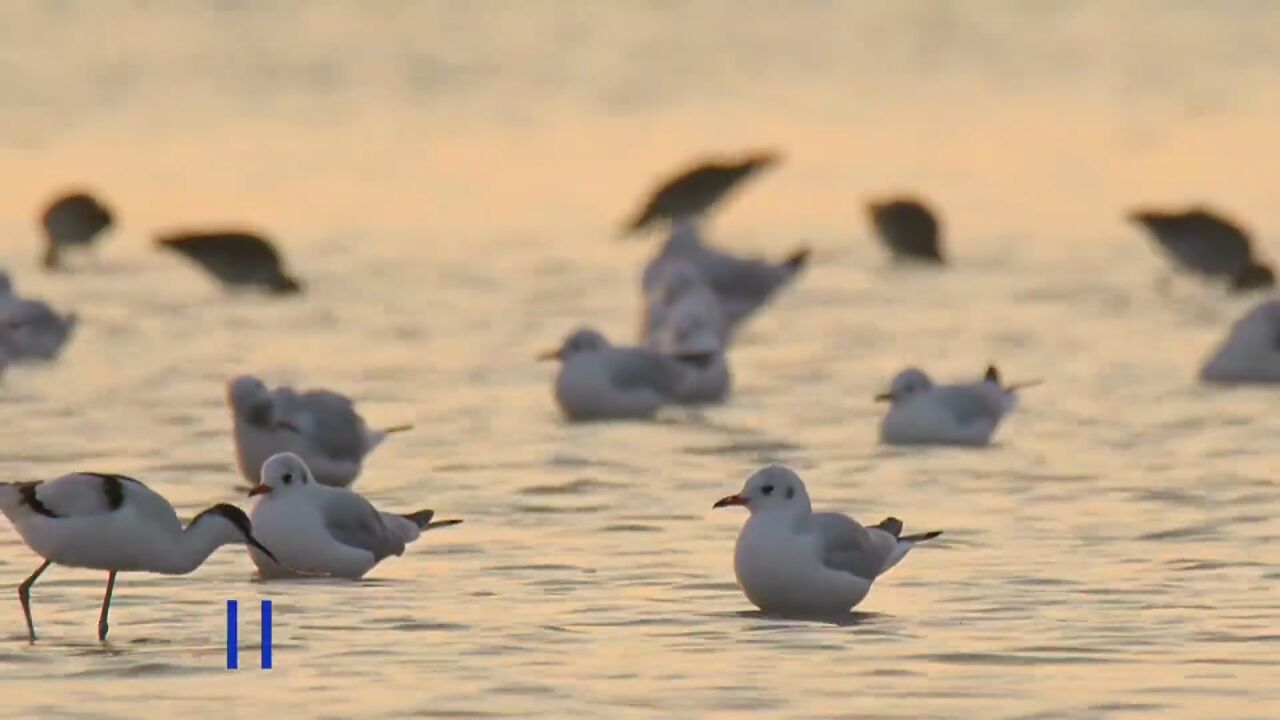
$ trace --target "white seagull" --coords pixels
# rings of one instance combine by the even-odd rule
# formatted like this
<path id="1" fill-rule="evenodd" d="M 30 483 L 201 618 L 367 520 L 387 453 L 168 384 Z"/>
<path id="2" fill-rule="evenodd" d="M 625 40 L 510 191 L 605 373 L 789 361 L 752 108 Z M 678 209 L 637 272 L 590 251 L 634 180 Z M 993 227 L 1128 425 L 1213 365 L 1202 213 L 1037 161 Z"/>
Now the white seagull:
<path id="1" fill-rule="evenodd" d="M 75 313 L 59 314 L 43 301 L 23 298 L 16 294 L 9 275 L 0 269 L 0 347 L 12 360 L 51 360 L 58 357 L 78 322 Z"/>
<path id="2" fill-rule="evenodd" d="M 1016 406 L 1016 391 L 1039 384 L 1040 380 L 1002 386 L 996 367 L 991 366 L 981 381 L 949 385 L 935 385 L 926 373 L 916 368 L 907 368 L 895 377 L 888 392 L 876 396 L 875 400 L 891 402 L 891 406 L 880 427 L 881 442 L 894 445 L 912 445 L 931 444 L 981 446 L 988 445 L 1002 418 Z"/>
<path id="3" fill-rule="evenodd" d="M 641 327 L 641 342 L 647 346 L 653 346 L 660 331 L 669 325 L 669 318 L 675 315 L 695 313 L 703 317 L 703 322 L 712 327 L 721 345 L 728 344 L 730 327 L 722 303 L 698 268 L 689 260 L 674 258 L 658 267 L 643 290 L 644 298 L 644 308 Z"/>
<path id="4" fill-rule="evenodd" d="M 36 638 L 29 606 L 29 588 L 51 563 L 109 572 L 98 628 L 98 641 L 104 641 L 108 632 L 108 612 L 117 572 L 137 571 L 179 575 L 193 572 L 222 544 L 244 544 L 270 554 L 254 537 L 249 519 L 239 507 L 218 503 L 195 516 L 184 529 L 170 503 L 137 480 L 123 475 L 80 472 L 41 482 L 0 483 L 0 510 L 12 523 L 28 547 L 46 560 L 17 590 L 32 643 Z"/>
<path id="5" fill-rule="evenodd" d="M 1235 322 L 1229 334 L 1203 366 L 1200 374 L 1202 381 L 1217 383 L 1280 383 L 1280 299 L 1273 298 L 1259 303 Z"/>
<path id="6" fill-rule="evenodd" d="M 247 481 L 257 483 L 263 462 L 278 452 L 295 452 L 304 458 L 317 480 L 325 485 L 348 486 L 360 475 L 364 458 L 381 444 L 389 434 L 412 429 L 412 424 L 371 429 L 356 411 L 351 400 L 339 394 L 325 390 L 296 391 L 289 387 L 279 387 L 272 391 L 257 377 L 240 376 L 229 382 L 226 399 L 232 412 L 238 467 Z"/>
<path id="7" fill-rule="evenodd" d="M 294 453 L 280 453 L 268 459 L 262 469 L 261 482 L 248 492 L 258 498 L 251 512 L 255 534 L 274 549 L 272 557 L 251 546 L 249 554 L 263 577 L 271 578 L 316 575 L 359 579 L 387 556 L 403 554 L 406 545 L 418 539 L 421 532 L 457 524 L 462 520 L 432 521 L 434 510 L 423 510 L 403 515 L 378 511 L 369 501 L 348 489 L 326 486 L 316 482 L 305 462 Z"/>
<path id="8" fill-rule="evenodd" d="M 639 419 L 652 417 L 663 405 L 673 402 L 688 378 L 688 371 L 677 361 L 645 348 L 612 346 L 602 334 L 592 329 L 580 329 L 569 335 L 558 350 L 546 352 L 539 356 L 543 360 L 558 360 L 562 363 L 554 384 L 555 399 L 565 417 L 572 421 L 619 419 Z"/>
<path id="9" fill-rule="evenodd" d="M 734 558 L 735 575 L 747 599 L 764 612 L 797 616 L 828 616 L 846 612 L 865 598 L 875 579 L 896 565 L 916 544 L 939 536 L 941 530 L 902 537 L 903 522 L 891 516 L 875 526 L 864 527 L 848 516 L 833 512 L 813 512 L 803 481 L 788 468 L 772 464 L 750 475 L 740 493 L 720 499 L 713 507 L 744 506 L 751 512 L 737 539 Z"/>
<path id="10" fill-rule="evenodd" d="M 709 304 L 694 302 L 680 302 L 670 309 L 659 326 L 655 327 L 646 342 L 646 346 L 678 362 L 685 370 L 686 377 L 672 399 L 679 403 L 696 404 L 724 402 L 729 393 L 732 379 L 724 346 L 722 316 L 718 311 L 718 303 L 712 299 Z"/>
<path id="11" fill-rule="evenodd" d="M 713 291 L 721 300 L 729 327 L 735 326 L 764 304 L 780 289 L 789 283 L 806 265 L 810 251 L 806 248 L 800 248 L 784 261 L 776 264 L 753 258 L 739 258 L 707 246 L 703 241 L 695 220 L 685 219 L 673 223 L 670 236 L 657 256 L 652 259 L 645 269 L 642 283 L 647 292 L 661 281 L 668 263 L 679 260 L 690 262 L 700 271 Z"/>

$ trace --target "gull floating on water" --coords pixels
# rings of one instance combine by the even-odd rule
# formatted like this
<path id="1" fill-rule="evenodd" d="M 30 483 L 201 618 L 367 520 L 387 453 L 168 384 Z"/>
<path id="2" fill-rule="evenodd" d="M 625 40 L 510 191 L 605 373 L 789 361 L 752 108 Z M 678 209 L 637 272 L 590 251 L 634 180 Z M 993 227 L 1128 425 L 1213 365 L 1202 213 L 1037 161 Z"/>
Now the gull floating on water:
<path id="1" fill-rule="evenodd" d="M 874 227 L 882 243 L 891 253 L 895 259 L 916 260 L 941 264 L 945 261 L 941 251 L 941 236 L 940 225 L 934 213 L 921 201 L 911 198 L 899 198 L 890 200 L 869 203 L 868 210 Z"/>
<path id="2" fill-rule="evenodd" d="M 96 199 L 85 192 L 73 192 L 57 196 L 41 214 L 41 223 L 45 237 L 45 249 L 42 262 L 47 269 L 54 269 L 60 266 L 63 253 L 68 249 L 91 246 L 98 238 L 101 232 L 109 228 L 113 222 L 112 212 Z"/>
<path id="3" fill-rule="evenodd" d="M 178 252 L 200 266 L 229 288 L 257 287 L 276 294 L 290 294 L 299 292 L 304 288 L 299 281 L 285 272 L 280 254 L 271 243 L 258 235 L 244 232 L 231 231 L 227 232 L 205 232 L 177 233 L 159 237 L 156 242 L 161 248 Z"/>
<path id="4" fill-rule="evenodd" d="M 303 457 L 320 483 L 335 486 L 349 486 L 360 474 L 364 458 L 381 444 L 389 434 L 412 429 L 411 424 L 372 429 L 356 411 L 350 398 L 325 390 L 311 390 L 300 392 L 284 385 L 271 391 L 259 378 L 245 375 L 235 378 L 228 384 L 227 401 L 232 413 L 238 466 L 242 475 L 251 483 L 257 483 L 263 463 L 271 456 L 281 452 L 294 452 Z"/>
<path id="5" fill-rule="evenodd" d="M 359 579 L 387 556 L 398 556 L 425 531 L 458 524 L 461 520 L 432 521 L 434 510 L 423 510 L 403 515 L 378 511 L 368 500 L 349 490 L 316 483 L 306 463 L 294 453 L 280 453 L 269 458 L 262 467 L 261 482 L 248 493 L 258 498 L 250 514 L 256 535 L 274 550 L 274 558 L 250 547 L 250 555 L 264 577 L 288 577 L 302 575 L 318 575 Z"/>
<path id="6" fill-rule="evenodd" d="M 881 442 L 896 445 L 913 445 L 928 444 L 986 446 L 1004 416 L 1016 406 L 1016 391 L 1040 383 L 1035 381 L 1003 386 L 996 367 L 989 367 L 983 379 L 977 382 L 947 385 L 935 385 L 926 373 L 916 368 L 907 368 L 894 377 L 888 392 L 877 396 L 875 400 L 891 402 L 891 408 L 880 425 Z"/>
<path id="7" fill-rule="evenodd" d="M 170 503 L 135 479 L 120 475 L 83 472 L 65 475 L 47 482 L 0 483 L 0 511 L 8 518 L 30 549 L 46 560 L 17 590 L 32 643 L 36 638 L 29 605 L 29 589 L 50 564 L 107 571 L 109 575 L 98 625 L 98 639 L 104 642 L 108 631 L 108 612 L 117 573 L 137 571 L 179 575 L 193 572 L 218 548 L 227 544 L 244 544 L 270 554 L 254 537 L 249 519 L 241 509 L 222 503 L 200 512 L 184 529 Z"/>
<path id="8" fill-rule="evenodd" d="M 565 417 L 572 421 L 619 419 L 640 419 L 652 417 L 662 406 L 674 402 L 682 386 L 688 379 L 688 371 L 678 362 L 646 348 L 612 346 L 600 332 L 585 327 L 570 334 L 558 350 L 542 353 L 540 360 L 560 360 L 561 366 L 554 383 L 555 399 Z"/>
<path id="9" fill-rule="evenodd" d="M 695 404 L 722 402 L 730 392 L 731 378 L 725 348 L 727 329 L 721 305 L 694 267 L 688 264 L 677 264 L 673 269 L 681 272 L 668 273 L 668 284 L 663 291 L 650 294 L 647 304 L 645 346 L 680 363 L 686 370 L 687 376 L 673 398 L 676 402 Z"/>
<path id="10" fill-rule="evenodd" d="M 59 314 L 43 301 L 22 298 L 15 293 L 9 275 L 0 269 L 0 349 L 12 360 L 52 360 L 60 354 L 76 326 L 77 318 L 74 313 Z"/>
<path id="11" fill-rule="evenodd" d="M 1280 299 L 1273 298 L 1259 303 L 1235 322 L 1229 334 L 1203 366 L 1200 375 L 1203 381 L 1217 383 L 1280 383 Z"/>
<path id="12" fill-rule="evenodd" d="M 745 506 L 751 514 L 738 536 L 734 556 L 735 577 L 749 601 L 764 612 L 795 616 L 830 616 L 846 612 L 865 598 L 875 580 L 899 562 L 916 544 L 940 536 L 941 530 L 902 537 L 903 522 L 891 516 L 872 527 L 864 527 L 847 515 L 833 512 L 813 512 L 804 483 L 791 469 L 773 464 L 749 476 L 742 490 L 715 503 L 713 507 Z"/>
<path id="13" fill-rule="evenodd" d="M 669 325 L 668 318 L 677 315 L 697 314 L 712 326 L 721 344 L 728 344 L 730 328 L 721 301 L 696 265 L 687 259 L 673 258 L 658 266 L 643 289 L 644 299 L 644 309 L 641 326 L 641 342 L 650 347 L 661 330 Z"/>
<path id="14" fill-rule="evenodd" d="M 699 271 L 720 301 L 730 330 L 765 303 L 780 289 L 789 283 L 806 265 L 810 251 L 806 248 L 800 248 L 784 261 L 776 264 L 757 259 L 736 257 L 707 246 L 703 241 L 698 227 L 693 221 L 683 220 L 673 224 L 670 236 L 658 254 L 649 262 L 644 271 L 642 285 L 647 294 L 662 282 L 672 263 L 690 263 Z"/>
<path id="15" fill-rule="evenodd" d="M 699 164 L 669 179 L 656 189 L 636 216 L 625 225 L 625 235 L 636 232 L 662 220 L 672 220 L 702 215 L 719 202 L 744 180 L 779 161 L 780 157 L 776 152 L 767 151 L 749 154 L 738 160 L 726 161 L 712 161 Z"/>
<path id="16" fill-rule="evenodd" d="M 1185 269 L 1209 277 L 1228 281 L 1232 290 L 1239 291 L 1270 287 L 1276 283 L 1272 268 L 1257 259 L 1248 236 L 1239 226 L 1203 208 L 1193 208 L 1183 212 L 1137 211 L 1131 213 L 1130 218 L 1148 230 L 1173 261 Z"/>

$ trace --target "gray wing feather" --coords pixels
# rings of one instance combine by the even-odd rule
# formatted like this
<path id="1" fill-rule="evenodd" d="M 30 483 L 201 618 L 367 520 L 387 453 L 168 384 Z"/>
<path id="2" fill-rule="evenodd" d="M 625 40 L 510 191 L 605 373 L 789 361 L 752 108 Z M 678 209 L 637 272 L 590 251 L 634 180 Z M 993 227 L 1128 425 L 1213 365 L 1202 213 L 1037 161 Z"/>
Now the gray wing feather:
<path id="1" fill-rule="evenodd" d="M 875 578 L 881 571 L 899 541 L 892 533 L 878 527 L 865 528 L 848 516 L 831 512 L 821 512 L 813 514 L 813 521 L 822 541 L 822 563 L 829 568 L 846 572 L 870 580 Z"/>
<path id="2" fill-rule="evenodd" d="M 964 425 L 980 420 L 997 420 L 1001 417 L 1003 409 L 996 404 L 984 393 L 977 388 L 969 386 L 950 386 L 937 388 L 938 400 L 949 410 L 960 425 Z"/>
<path id="3" fill-rule="evenodd" d="M 322 506 L 325 525 L 331 536 L 341 544 L 367 551 L 374 555 L 376 561 L 391 555 L 401 555 L 404 550 L 404 543 L 387 527 L 378 511 L 365 499 L 348 491 L 333 493 Z"/>
<path id="4" fill-rule="evenodd" d="M 365 423 L 355 410 L 352 402 L 343 395 L 324 390 L 315 390 L 299 393 L 278 389 L 276 395 L 278 406 L 283 414 L 301 428 L 314 445 L 326 455 L 338 460 L 360 461 L 366 452 L 367 436 Z"/>
<path id="5" fill-rule="evenodd" d="M 608 363 L 611 379 L 618 387 L 626 389 L 650 389 L 665 396 L 671 396 L 678 391 L 683 377 L 681 369 L 671 360 L 653 351 L 639 348 L 612 348 Z"/>

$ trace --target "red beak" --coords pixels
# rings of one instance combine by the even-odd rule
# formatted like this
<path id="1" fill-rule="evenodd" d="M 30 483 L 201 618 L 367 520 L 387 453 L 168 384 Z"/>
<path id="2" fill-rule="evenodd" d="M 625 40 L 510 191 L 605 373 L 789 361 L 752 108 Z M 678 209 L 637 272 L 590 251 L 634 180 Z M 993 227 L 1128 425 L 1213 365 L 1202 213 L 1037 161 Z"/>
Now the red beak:
<path id="1" fill-rule="evenodd" d="M 248 496 L 252 497 L 265 494 L 269 494 L 272 490 L 272 488 L 262 484 L 256 485 L 248 491 Z"/>
<path id="2" fill-rule="evenodd" d="M 713 506 L 714 509 L 732 506 L 744 506 L 748 505 L 748 500 L 740 495 L 734 494 L 725 497 L 717 501 Z"/>

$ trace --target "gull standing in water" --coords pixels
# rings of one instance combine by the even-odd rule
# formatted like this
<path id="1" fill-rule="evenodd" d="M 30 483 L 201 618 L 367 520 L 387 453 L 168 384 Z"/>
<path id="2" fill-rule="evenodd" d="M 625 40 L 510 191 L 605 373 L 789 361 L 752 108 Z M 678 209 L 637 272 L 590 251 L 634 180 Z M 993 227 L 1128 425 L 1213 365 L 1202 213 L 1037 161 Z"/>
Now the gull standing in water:
<path id="1" fill-rule="evenodd" d="M 559 349 L 541 354 L 540 360 L 560 360 L 561 366 L 554 383 L 555 399 L 565 417 L 571 421 L 650 418 L 664 405 L 673 402 L 688 377 L 687 370 L 677 362 L 649 349 L 633 347 L 615 347 L 598 331 L 584 327 L 574 332 L 565 339 Z"/>
<path id="2" fill-rule="evenodd" d="M 400 425 L 371 430 L 347 397 L 327 390 L 311 390 L 300 392 L 284 386 L 271 390 L 258 378 L 246 375 L 235 378 L 228 384 L 227 401 L 232 413 L 238 466 L 242 475 L 251 483 L 257 483 L 263 463 L 271 456 L 280 452 L 295 452 L 305 459 L 317 480 L 324 485 L 348 486 L 360 475 L 364 458 L 381 444 L 389 434 L 411 429 L 413 425 Z"/>
<path id="3" fill-rule="evenodd" d="M 280 254 L 270 242 L 258 235 L 241 231 L 177 233 L 157 238 L 159 248 L 175 251 L 197 264 L 229 288 L 262 288 L 274 294 L 294 294 L 304 289 L 301 282 L 285 272 Z"/>
<path id="4" fill-rule="evenodd" d="M 0 269 L 0 348 L 13 360 L 53 360 L 59 355 L 72 334 L 78 319 L 74 313 L 59 314 L 43 301 L 22 298 L 15 293 L 9 274 Z"/>
<path id="5" fill-rule="evenodd" d="M 415 541 L 425 531 L 457 524 L 462 520 L 433 521 L 434 510 L 423 510 L 403 515 L 381 512 L 361 496 L 347 489 L 326 486 L 316 483 L 306 463 L 294 453 L 280 453 L 269 458 L 262 467 L 261 481 L 248 494 L 258 498 L 250 514 L 256 535 L 274 549 L 274 557 L 251 547 L 249 553 L 263 577 L 286 577 L 302 575 L 319 575 L 359 579 L 387 556 L 403 554 L 406 545 Z"/>
<path id="6" fill-rule="evenodd" d="M 902 536 L 903 521 L 890 517 L 872 527 L 865 527 L 846 515 L 833 512 L 813 512 L 804 483 L 791 469 L 773 464 L 751 475 L 740 492 L 717 501 L 713 507 L 745 506 L 750 514 L 738 537 L 734 555 L 735 577 L 749 601 L 764 612 L 796 616 L 829 616 L 847 612 L 865 598 L 875 580 L 898 563 L 917 543 L 936 538 L 942 531 Z"/>
<path id="7" fill-rule="evenodd" d="M 929 444 L 983 446 L 988 445 L 995 430 L 1004 416 L 1016 406 L 1016 391 L 1040 383 L 1036 380 L 1003 387 L 996 367 L 991 366 L 981 381 L 949 385 L 934 385 L 928 375 L 916 368 L 903 369 L 893 380 L 889 391 L 877 396 L 875 400 L 891 402 L 891 406 L 880 427 L 881 442 L 894 445 L 912 445 Z"/>
<path id="8" fill-rule="evenodd" d="M 1243 291 L 1274 286 L 1275 278 L 1272 269 L 1257 259 L 1249 238 L 1241 227 L 1203 208 L 1193 208 L 1184 212 L 1138 211 L 1131 213 L 1130 218 L 1150 232 L 1156 241 L 1179 266 L 1207 277 L 1226 280 L 1233 291 Z"/>
<path id="9" fill-rule="evenodd" d="M 1280 383 L 1280 299 L 1273 298 L 1262 302 L 1255 306 L 1235 322 L 1228 336 L 1219 346 L 1201 369 L 1200 377 L 1204 382 L 1219 383 Z"/>
<path id="10" fill-rule="evenodd" d="M 656 189 L 633 219 L 626 224 L 624 234 L 634 233 L 650 226 L 656 222 L 703 215 L 746 179 L 778 162 L 780 157 L 776 152 L 766 151 L 749 154 L 738 160 L 705 162 L 694 166 L 666 181 Z"/>
<path id="11" fill-rule="evenodd" d="M 70 248 L 89 247 L 99 238 L 101 232 L 109 228 L 114 223 L 111 211 L 91 195 L 84 192 L 72 192 L 56 197 L 41 214 L 41 224 L 45 237 L 45 249 L 42 262 L 46 269 L 60 268 L 63 253 Z"/>
<path id="12" fill-rule="evenodd" d="M 921 201 L 911 198 L 897 198 L 890 200 L 869 203 L 868 210 L 874 227 L 882 243 L 896 260 L 913 260 L 939 264 L 944 262 L 941 246 L 941 236 L 940 225 L 934 213 Z"/>
<path id="13" fill-rule="evenodd" d="M 117 573 L 137 571 L 179 575 L 193 572 L 218 548 L 227 544 L 245 544 L 268 555 L 272 554 L 255 539 L 249 519 L 240 509 L 223 503 L 199 513 L 184 529 L 170 503 L 135 479 L 121 475 L 84 472 L 69 474 L 47 482 L 0 483 L 0 511 L 9 519 L 29 548 L 46 560 L 17 590 L 32 643 L 36 638 L 29 605 L 30 588 L 51 563 L 107 571 L 109 575 L 98 625 L 98 641 L 105 641 L 108 631 L 108 612 Z"/>
<path id="14" fill-rule="evenodd" d="M 673 223 L 670 236 L 659 253 L 649 262 L 644 271 L 642 282 L 646 294 L 659 285 L 672 263 L 685 262 L 692 264 L 703 276 L 715 295 L 720 299 L 730 330 L 765 303 L 780 289 L 791 282 L 805 266 L 810 252 L 807 248 L 801 248 L 785 261 L 775 264 L 757 259 L 735 257 L 710 247 L 703 242 L 699 228 L 694 221 L 685 219 Z"/>

